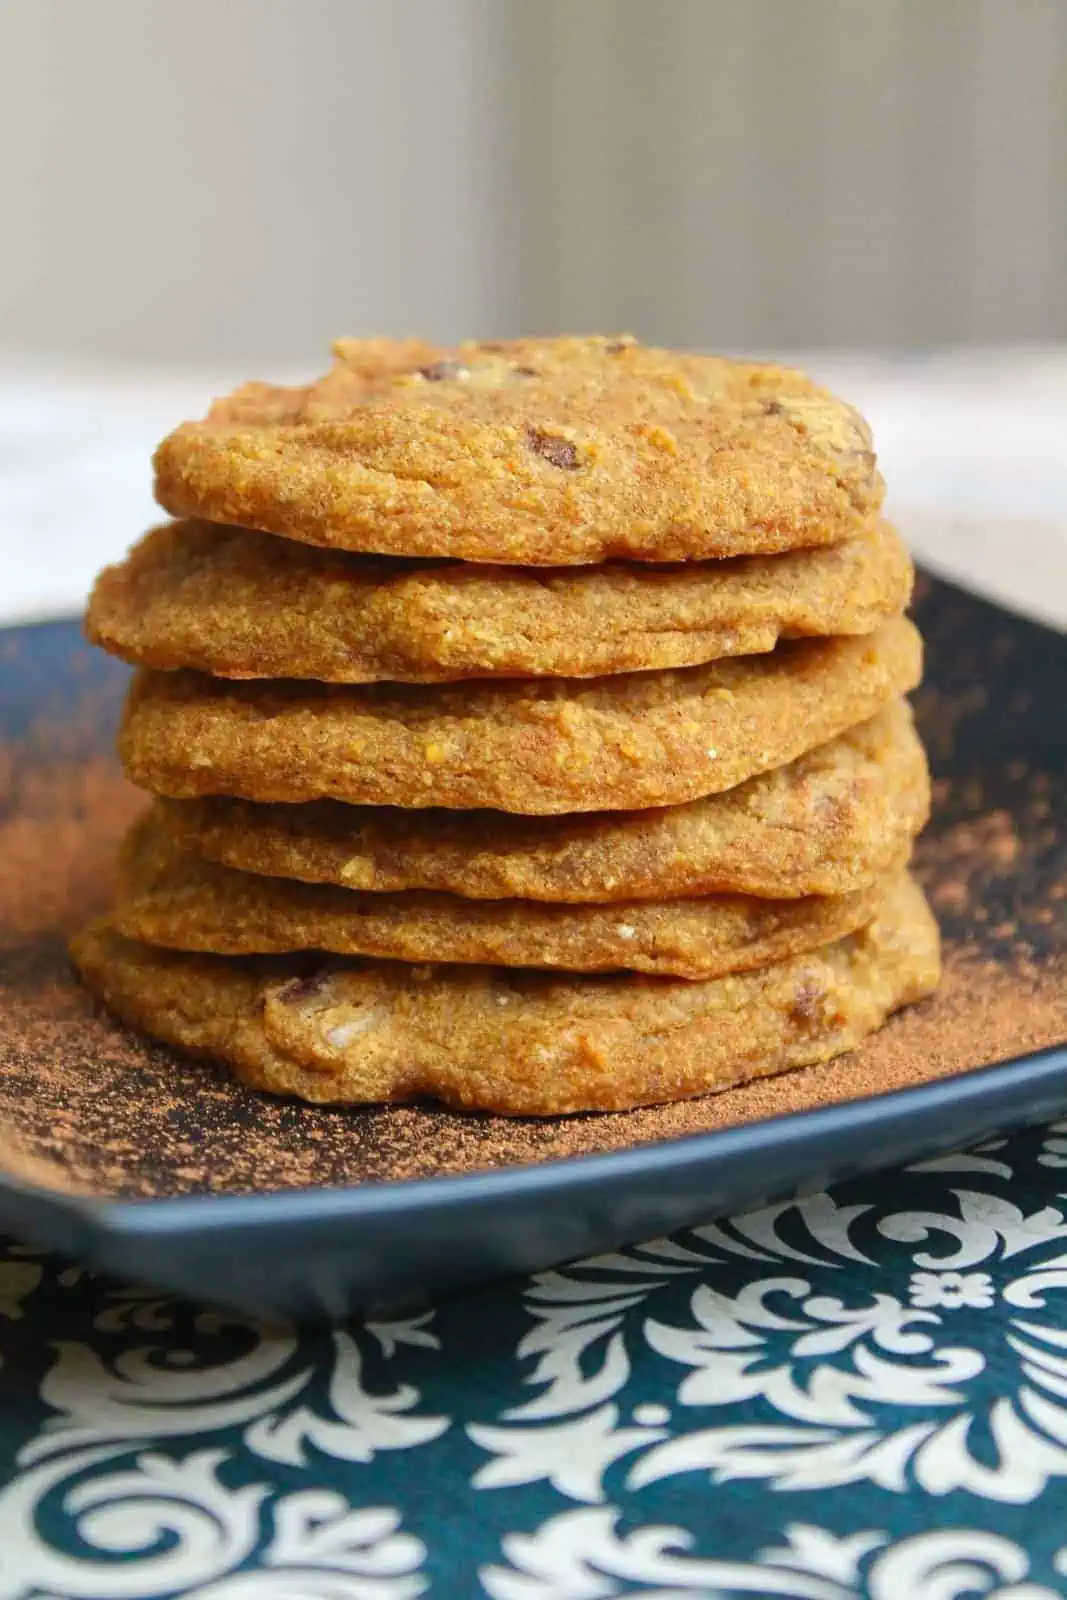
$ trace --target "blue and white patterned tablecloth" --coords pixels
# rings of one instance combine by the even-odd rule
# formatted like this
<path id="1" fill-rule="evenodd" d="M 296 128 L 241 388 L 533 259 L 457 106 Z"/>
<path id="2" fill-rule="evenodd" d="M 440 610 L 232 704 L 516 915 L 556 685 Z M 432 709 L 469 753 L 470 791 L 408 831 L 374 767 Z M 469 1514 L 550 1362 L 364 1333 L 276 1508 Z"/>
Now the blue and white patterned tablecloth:
<path id="1" fill-rule="evenodd" d="M 792 1600 L 1052 1600 L 1067 1593 L 1067 1121 L 537 1277 L 400 1320 L 304 1332 L 270 1329 L 110 1283 L 12 1244 L 0 1257 L 0 1600 L 129 1600 L 173 1595 L 212 1600 L 401 1600 L 418 1595 L 506 1600 L 782 1596 Z"/>

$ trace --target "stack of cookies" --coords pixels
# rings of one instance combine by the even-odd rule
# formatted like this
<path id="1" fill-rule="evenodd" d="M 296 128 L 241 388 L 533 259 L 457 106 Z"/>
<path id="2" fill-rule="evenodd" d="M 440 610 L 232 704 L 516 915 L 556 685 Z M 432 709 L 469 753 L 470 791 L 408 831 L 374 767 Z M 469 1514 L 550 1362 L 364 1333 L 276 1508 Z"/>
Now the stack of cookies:
<path id="1" fill-rule="evenodd" d="M 156 454 L 157 497 L 173 518 L 99 578 L 87 617 L 90 638 L 136 666 L 120 746 L 130 779 L 157 797 L 125 843 L 114 910 L 74 942 L 84 977 L 120 1017 L 169 1044 L 226 1059 L 250 1085 L 326 1103 L 436 1098 L 455 1106 L 526 1115 L 614 1109 L 696 1095 L 840 1054 L 938 981 L 938 933 L 905 864 L 930 803 L 926 762 L 903 697 L 920 679 L 921 642 L 906 617 L 912 564 L 880 512 L 882 490 L 866 426 L 854 412 L 791 370 L 653 350 L 628 339 L 555 339 L 437 348 L 417 342 L 340 342 L 330 374 L 304 389 L 249 384 L 167 437 Z"/>

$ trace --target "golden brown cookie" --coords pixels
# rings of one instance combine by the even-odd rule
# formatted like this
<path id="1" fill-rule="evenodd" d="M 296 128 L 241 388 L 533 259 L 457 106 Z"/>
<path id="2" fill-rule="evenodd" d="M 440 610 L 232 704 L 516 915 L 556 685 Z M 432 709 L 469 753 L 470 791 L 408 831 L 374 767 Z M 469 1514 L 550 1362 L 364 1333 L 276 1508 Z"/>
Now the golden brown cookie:
<path id="1" fill-rule="evenodd" d="M 420 891 L 384 895 L 249 874 L 202 860 L 181 850 L 151 813 L 134 826 L 122 852 L 113 924 L 126 937 L 177 949 L 236 955 L 316 950 L 417 962 L 471 963 L 590 972 L 628 970 L 698 979 L 759 967 L 834 940 L 873 919 L 885 894 L 887 879 L 847 895 L 783 900 L 731 895 L 605 906 L 553 906 L 520 900 L 471 901 L 452 895 Z"/>
<path id="2" fill-rule="evenodd" d="M 579 978 L 475 967 L 414 967 L 392 962 L 341 961 L 317 965 L 299 957 L 236 959 L 174 952 L 126 940 L 104 919 L 74 940 L 73 954 L 88 984 L 121 1019 L 174 1046 L 224 1059 L 253 1087 L 324 1103 L 400 1101 L 432 1097 L 459 1108 L 529 1115 L 620 1109 L 708 1093 L 746 1080 L 828 1059 L 851 1048 L 896 1008 L 930 994 L 940 977 L 937 929 L 917 886 L 902 876 L 872 925 L 830 946 L 748 974 L 698 982 L 628 975 Z"/>
<path id="3" fill-rule="evenodd" d="M 902 617 L 865 638 L 788 642 L 768 655 L 726 660 L 703 666 L 586 681 L 544 680 L 438 686 L 339 686 L 281 683 L 238 684 L 186 672 L 140 672 L 133 683 L 120 738 L 120 752 L 133 783 L 174 798 L 223 793 L 263 801 L 296 801 L 332 797 L 352 803 L 495 809 L 533 814 L 640 808 L 677 803 L 730 788 L 755 774 L 784 764 L 869 716 L 919 681 L 922 643 L 912 624 Z"/>
<path id="4" fill-rule="evenodd" d="M 913 578 L 910 558 L 893 529 L 878 519 L 836 547 L 666 567 L 615 564 L 550 572 L 449 563 L 410 562 L 324 551 L 256 532 L 197 522 L 178 522 L 149 532 L 121 564 L 105 569 L 96 581 L 86 620 L 89 639 L 131 662 L 163 669 L 187 667 L 230 678 L 305 678 L 330 682 L 434 682 L 475 676 L 591 676 L 684 665 L 771 650 L 779 638 L 866 634 L 907 607 Z"/>
<path id="5" fill-rule="evenodd" d="M 171 514 L 257 528 L 313 544 L 403 556 L 440 557 L 520 565 L 570 565 L 618 558 L 666 562 L 779 551 L 838 542 L 879 507 L 883 492 L 867 426 L 855 412 L 797 373 L 774 366 L 671 352 L 624 339 L 556 338 L 442 348 L 415 341 L 340 341 L 329 375 L 308 387 L 285 389 L 252 383 L 214 405 L 204 421 L 184 424 L 163 441 L 155 455 L 156 497 Z"/>
<path id="6" fill-rule="evenodd" d="M 843 894 L 867 886 L 903 855 L 929 816 L 929 768 L 906 701 L 898 701 L 872 719 L 790 763 L 727 791 L 676 807 L 569 817 L 524 818 L 497 812 L 413 811 L 386 807 L 355 807 L 332 801 L 273 806 L 220 797 L 188 801 L 157 801 L 156 813 L 184 848 L 244 871 L 381 892 L 427 889 L 480 899 L 514 898 L 563 903 L 609 902 L 726 893 L 778 897 Z"/>

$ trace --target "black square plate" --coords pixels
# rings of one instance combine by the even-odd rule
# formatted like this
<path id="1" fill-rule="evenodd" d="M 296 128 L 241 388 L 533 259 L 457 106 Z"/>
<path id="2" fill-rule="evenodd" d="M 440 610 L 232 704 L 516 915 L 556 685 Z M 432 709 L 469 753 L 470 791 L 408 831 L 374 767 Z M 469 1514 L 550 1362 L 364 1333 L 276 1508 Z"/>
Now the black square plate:
<path id="1" fill-rule="evenodd" d="M 258 1097 L 212 1069 L 122 1035 L 80 993 L 64 960 L 65 938 L 105 892 L 101 860 L 129 805 L 109 752 L 125 670 L 82 645 L 76 622 L 0 631 L 0 854 L 0 1071 L 0 1227 L 117 1273 L 263 1315 L 318 1316 L 400 1304 L 629 1243 L 879 1166 L 904 1163 L 1067 1108 L 1067 877 L 1067 647 L 1062 637 L 936 581 L 923 579 L 916 613 L 929 645 L 928 679 L 916 702 L 938 784 L 937 812 L 917 862 L 945 929 L 950 979 L 942 996 L 889 1025 L 895 1060 L 915 1056 L 890 1093 L 847 1099 L 850 1062 L 789 1076 L 776 1114 L 775 1089 L 753 1099 L 744 1089 L 706 1101 L 708 1132 L 671 1136 L 692 1124 L 665 1111 L 572 1120 L 566 1142 L 557 1124 L 502 1125 L 499 1119 L 463 1119 L 433 1108 L 322 1111 Z M 30 859 L 45 838 L 51 862 L 45 874 Z"/>

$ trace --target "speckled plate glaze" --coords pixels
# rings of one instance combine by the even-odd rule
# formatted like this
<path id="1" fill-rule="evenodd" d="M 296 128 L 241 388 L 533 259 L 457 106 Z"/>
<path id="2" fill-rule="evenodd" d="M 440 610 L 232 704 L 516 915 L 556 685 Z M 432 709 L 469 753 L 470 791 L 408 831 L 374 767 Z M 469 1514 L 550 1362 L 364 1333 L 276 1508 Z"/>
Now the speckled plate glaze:
<path id="1" fill-rule="evenodd" d="M 137 1040 L 104 1017 L 77 985 L 65 956 L 68 934 L 107 900 L 112 849 L 140 799 L 124 784 L 110 749 L 126 670 L 84 645 L 74 621 L 0 631 L 0 1226 L 111 1271 L 264 1315 L 319 1316 L 397 1305 L 635 1241 L 871 1168 L 913 1160 L 1067 1108 L 1067 644 L 1062 637 L 932 580 L 923 580 L 916 610 L 930 654 L 927 681 L 915 701 L 937 780 L 937 810 L 916 863 L 946 933 L 946 982 L 936 998 L 894 1020 L 883 1033 L 845 1060 L 674 1108 L 535 1123 L 457 1116 L 433 1107 L 333 1111 L 287 1104 L 245 1091 L 220 1070 Z"/>

